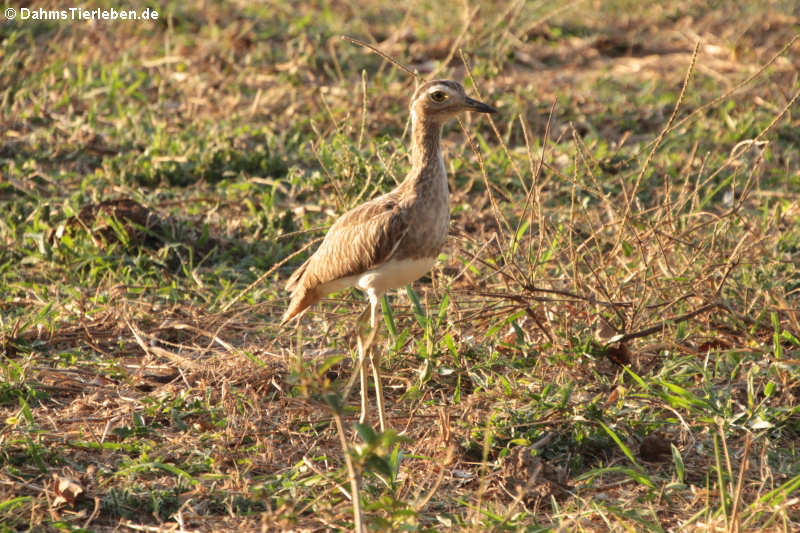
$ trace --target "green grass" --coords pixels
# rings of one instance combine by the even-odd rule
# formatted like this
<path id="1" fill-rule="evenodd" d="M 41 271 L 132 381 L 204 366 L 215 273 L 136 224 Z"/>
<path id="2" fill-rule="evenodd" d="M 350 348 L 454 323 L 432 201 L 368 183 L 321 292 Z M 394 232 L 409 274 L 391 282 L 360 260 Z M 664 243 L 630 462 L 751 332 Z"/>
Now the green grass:
<path id="1" fill-rule="evenodd" d="M 794 2 L 641 3 L 618 0 L 552 6 L 544 2 L 483 3 L 471 20 L 462 3 L 356 4 L 136 3 L 160 11 L 158 22 L 0 21 L 0 419 L 0 530 L 83 531 L 178 527 L 199 531 L 275 529 L 353 529 L 346 452 L 361 480 L 359 499 L 370 531 L 794 531 L 800 527 L 800 150 L 798 143 L 800 12 Z M 278 327 L 287 297 L 282 283 L 311 250 L 289 257 L 321 235 L 337 214 L 393 186 L 407 171 L 406 111 L 414 80 L 379 57 L 338 38 L 343 34 L 365 39 L 411 67 L 465 80 L 468 92 L 500 108 L 492 126 L 484 115 L 464 121 L 484 167 L 456 123 L 445 127 L 444 142 L 451 187 L 452 235 L 432 273 L 386 302 L 379 342 L 392 430 L 382 434 L 356 424 L 357 402 L 342 403 L 341 391 L 352 371 L 352 321 L 366 304 L 359 293 L 338 293 L 307 315 L 299 332 Z M 342 450 L 334 421 L 342 415 L 349 449 Z M 703 37 L 692 69 L 696 36 Z M 100 1 L 84 7 L 121 7 Z"/>

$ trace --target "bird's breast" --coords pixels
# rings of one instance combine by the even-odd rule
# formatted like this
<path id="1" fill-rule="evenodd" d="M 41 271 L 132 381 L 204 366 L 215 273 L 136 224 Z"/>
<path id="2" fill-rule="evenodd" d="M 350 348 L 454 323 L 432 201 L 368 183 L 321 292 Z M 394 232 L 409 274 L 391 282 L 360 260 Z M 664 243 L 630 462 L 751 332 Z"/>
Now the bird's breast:
<path id="1" fill-rule="evenodd" d="M 449 228 L 449 201 L 446 181 L 443 188 L 436 191 L 426 191 L 427 194 L 420 195 L 414 205 L 409 211 L 409 224 L 407 232 L 396 255 L 402 258 L 416 258 L 432 256 L 437 257 L 446 240 Z"/>

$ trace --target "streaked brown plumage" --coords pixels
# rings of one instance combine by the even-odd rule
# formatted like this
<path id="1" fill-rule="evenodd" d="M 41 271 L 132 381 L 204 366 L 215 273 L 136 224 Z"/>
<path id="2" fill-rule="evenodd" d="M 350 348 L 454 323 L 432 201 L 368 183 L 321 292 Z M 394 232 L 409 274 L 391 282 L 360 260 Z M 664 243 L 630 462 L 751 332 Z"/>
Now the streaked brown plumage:
<path id="1" fill-rule="evenodd" d="M 291 292 L 291 300 L 282 320 L 282 325 L 297 317 L 328 294 L 353 286 L 365 291 L 370 299 L 372 332 L 364 348 L 362 334 L 359 329 L 359 349 L 368 350 L 377 325 L 377 304 L 384 291 L 411 283 L 429 270 L 446 241 L 449 223 L 449 190 L 440 144 L 442 126 L 449 119 L 466 110 L 488 113 L 496 112 L 492 107 L 467 97 L 462 86 L 455 81 L 437 80 L 420 85 L 411 101 L 412 127 L 412 167 L 403 182 L 392 191 L 358 206 L 345 213 L 333 224 L 316 252 L 291 275 L 285 288 Z M 373 361 L 381 429 L 385 426 L 377 365 Z M 362 352 L 362 423 L 366 414 L 365 358 Z"/>
<path id="2" fill-rule="evenodd" d="M 286 289 L 292 292 L 292 301 L 284 316 L 284 324 L 329 293 L 342 288 L 330 289 L 329 284 L 372 269 L 390 259 L 409 227 L 409 212 L 401 202 L 397 191 L 393 191 L 347 212 L 336 221 L 315 253 L 292 274 L 286 285 Z"/>

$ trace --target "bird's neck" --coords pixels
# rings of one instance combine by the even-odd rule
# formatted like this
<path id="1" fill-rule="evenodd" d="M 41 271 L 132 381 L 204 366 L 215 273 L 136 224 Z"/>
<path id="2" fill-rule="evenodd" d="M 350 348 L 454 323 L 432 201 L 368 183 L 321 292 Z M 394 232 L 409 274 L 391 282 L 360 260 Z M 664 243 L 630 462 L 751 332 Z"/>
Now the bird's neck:
<path id="1" fill-rule="evenodd" d="M 431 119 L 412 115 L 412 136 L 411 159 L 412 167 L 407 179 L 416 182 L 431 180 L 446 180 L 441 149 L 441 143 L 442 123 Z"/>

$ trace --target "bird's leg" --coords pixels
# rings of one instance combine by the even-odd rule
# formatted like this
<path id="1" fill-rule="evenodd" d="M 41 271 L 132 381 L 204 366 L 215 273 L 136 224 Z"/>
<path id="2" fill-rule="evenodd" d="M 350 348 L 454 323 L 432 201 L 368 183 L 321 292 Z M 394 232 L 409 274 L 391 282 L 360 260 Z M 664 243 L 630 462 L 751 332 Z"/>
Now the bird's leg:
<path id="1" fill-rule="evenodd" d="M 367 418 L 368 410 L 367 385 L 367 352 L 369 348 L 369 343 L 365 342 L 365 331 L 366 320 L 370 307 L 368 307 L 358 316 L 356 329 L 357 333 L 357 343 L 359 355 L 358 368 L 361 386 L 361 391 L 360 395 L 361 401 L 361 410 L 359 418 L 359 423 L 364 424 Z M 366 337 L 370 340 L 374 333 L 370 332 Z"/>
<path id="2" fill-rule="evenodd" d="M 375 351 L 373 349 L 370 353 L 370 362 L 372 367 L 379 421 L 380 428 L 381 432 L 385 431 L 386 425 L 383 394 L 380 374 L 379 357 L 376 361 Z M 371 309 L 371 314 L 370 321 L 372 328 L 369 337 L 369 346 L 373 343 L 378 327 L 377 321 L 378 319 L 378 302 L 380 297 L 370 293 Z"/>
<path id="3" fill-rule="evenodd" d="M 381 431 L 385 430 L 385 414 L 383 404 L 383 397 L 380 379 L 379 367 L 376 362 L 374 356 L 370 351 L 377 332 L 378 322 L 378 304 L 380 296 L 370 293 L 370 305 L 357 318 L 356 330 L 357 344 L 359 353 L 358 370 L 361 383 L 361 411 L 358 423 L 365 423 L 367 419 L 368 407 L 367 354 L 372 365 L 376 391 L 380 427 Z M 344 397 L 345 402 L 354 384 L 355 372 L 346 386 Z M 369 331 L 367 332 L 367 322 L 366 317 L 370 312 Z"/>

